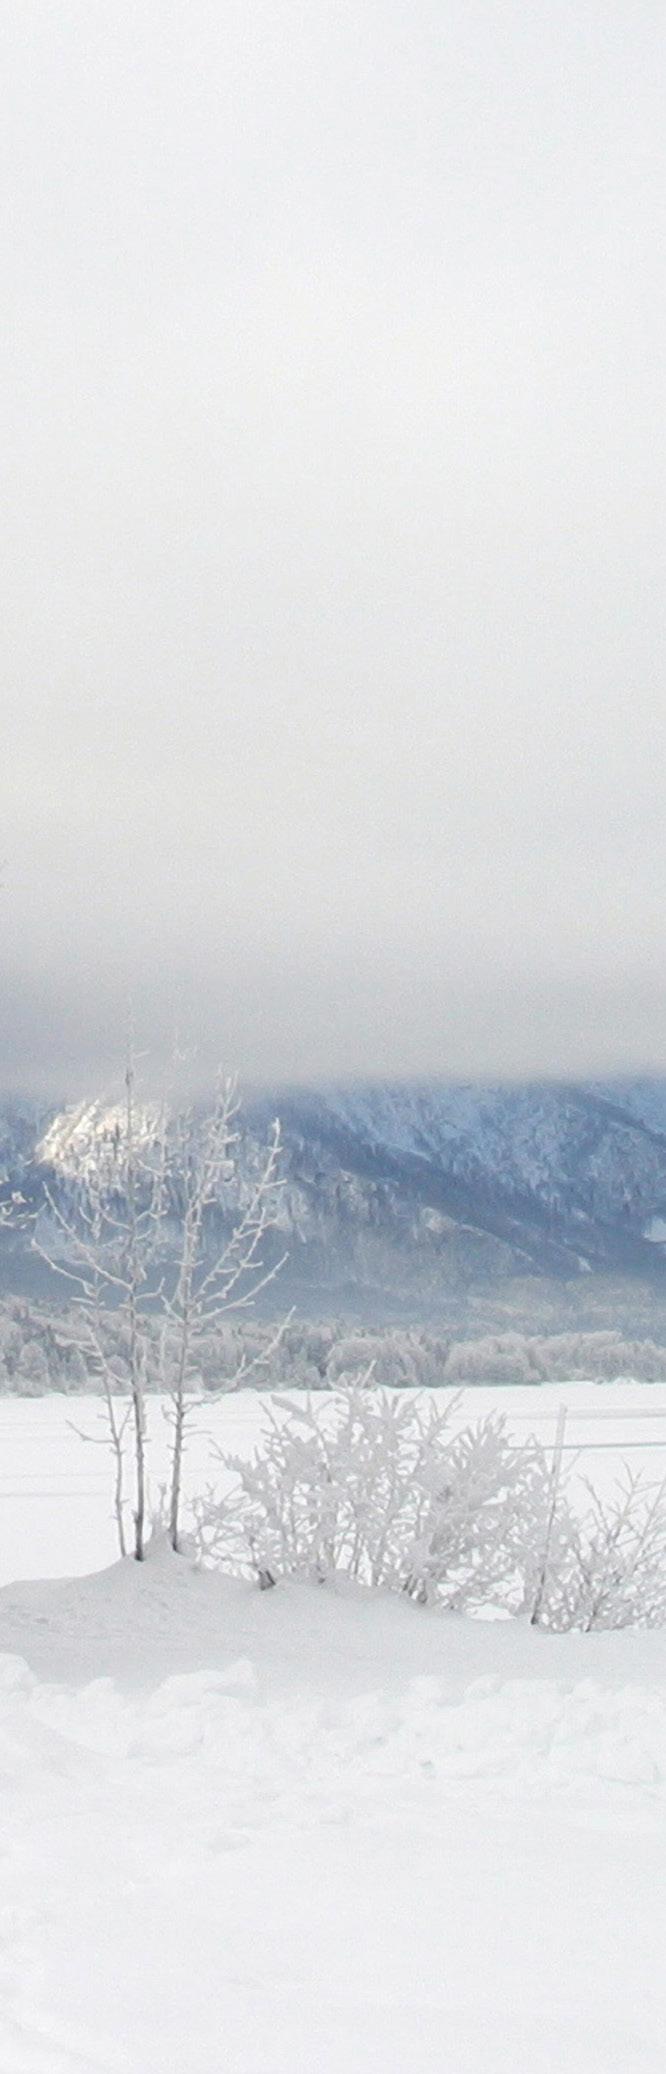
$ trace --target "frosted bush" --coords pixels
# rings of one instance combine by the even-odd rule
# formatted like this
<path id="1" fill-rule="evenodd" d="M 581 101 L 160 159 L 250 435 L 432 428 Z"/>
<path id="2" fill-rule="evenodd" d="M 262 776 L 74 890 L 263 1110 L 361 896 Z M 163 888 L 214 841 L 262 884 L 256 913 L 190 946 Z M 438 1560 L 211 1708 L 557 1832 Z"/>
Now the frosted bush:
<path id="1" fill-rule="evenodd" d="M 334 1573 L 406 1594 L 419 1602 L 468 1609 L 491 1603 L 516 1610 L 525 1604 L 526 1548 L 535 1548 L 543 1531 L 548 1485 L 548 1466 L 537 1443 L 512 1443 L 501 1417 L 492 1417 L 456 1433 L 451 1427 L 452 1404 L 441 1407 L 416 1395 L 403 1399 L 359 1381 L 338 1389 L 325 1409 L 274 1398 L 263 1447 L 250 1462 L 231 1454 L 219 1457 L 234 1486 L 226 1497 L 212 1491 L 195 1506 L 198 1542 L 203 1559 L 256 1576 L 264 1584 L 294 1573 L 323 1581 Z"/>
<path id="2" fill-rule="evenodd" d="M 588 1508 L 580 1515 L 569 1506 L 565 1492 L 556 1512 L 539 1623 L 558 1630 L 662 1626 L 666 1621 L 666 1483 L 653 1484 L 626 1469 L 615 1494 L 604 1502 L 588 1483 Z"/>
<path id="3" fill-rule="evenodd" d="M 400 1397 L 365 1380 L 339 1386 L 328 1402 L 274 1398 L 267 1407 L 265 1440 L 252 1460 L 220 1453 L 227 1489 L 224 1496 L 212 1489 L 195 1504 L 195 1539 L 201 1559 L 269 1584 L 291 1574 L 324 1582 L 335 1574 L 404 1594 L 416 1602 L 465 1611 L 494 1608 L 525 1615 L 538 1625 L 555 1630 L 654 1626 L 666 1623 L 666 1484 L 654 1487 L 628 1472 L 611 1500 L 602 1501 L 590 1485 L 582 1508 L 580 1483 L 573 1503 L 571 1483 L 556 1472 L 551 1458 L 533 1439 L 514 1443 L 497 1415 L 455 1431 L 456 1402 L 443 1406 L 416 1393 Z"/>

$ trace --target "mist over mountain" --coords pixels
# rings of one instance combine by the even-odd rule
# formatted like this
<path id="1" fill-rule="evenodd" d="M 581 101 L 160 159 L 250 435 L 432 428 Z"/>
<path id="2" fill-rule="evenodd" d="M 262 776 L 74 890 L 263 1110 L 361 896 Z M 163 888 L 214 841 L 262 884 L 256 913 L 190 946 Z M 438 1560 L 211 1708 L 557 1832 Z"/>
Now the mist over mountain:
<path id="1" fill-rule="evenodd" d="M 280 1115 L 283 1133 L 283 1179 L 278 1228 L 268 1244 L 289 1257 L 271 1300 L 278 1306 L 294 1301 L 303 1312 L 366 1316 L 374 1322 L 401 1315 L 424 1319 L 461 1313 L 468 1301 L 501 1303 L 514 1285 L 578 1287 L 580 1302 L 591 1298 L 595 1277 L 628 1277 L 666 1295 L 666 1080 L 624 1081 L 567 1085 L 495 1086 L 385 1083 L 263 1090 L 244 1105 L 237 1188 L 240 1192 L 254 1169 L 272 1117 Z M 32 1216 L 22 1228 L 11 1225 L 0 1234 L 0 1284 L 4 1290 L 25 1287 L 44 1273 L 31 1248 L 34 1232 L 51 1246 L 55 1236 L 48 1196 L 69 1215 L 75 1214 L 92 1168 L 98 1171 L 122 1113 L 101 1102 L 38 1104 L 12 1097 L 0 1104 L 0 1172 L 5 1200 L 21 1193 Z M 155 1116 L 148 1101 L 141 1116 L 149 1133 Z M 229 1202 L 210 1214 L 213 1222 L 229 1217 Z"/>

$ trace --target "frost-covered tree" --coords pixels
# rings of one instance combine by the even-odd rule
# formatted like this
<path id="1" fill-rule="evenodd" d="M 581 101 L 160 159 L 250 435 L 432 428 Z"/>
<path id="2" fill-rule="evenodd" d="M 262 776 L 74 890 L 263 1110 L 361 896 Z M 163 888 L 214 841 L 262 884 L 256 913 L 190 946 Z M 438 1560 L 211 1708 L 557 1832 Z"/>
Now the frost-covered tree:
<path id="1" fill-rule="evenodd" d="M 205 1122 L 181 1117 L 168 1155 L 178 1177 L 180 1202 L 177 1274 L 172 1294 L 162 1290 L 162 1378 L 171 1406 L 172 1439 L 168 1521 L 169 1537 L 174 1550 L 178 1550 L 186 1422 L 193 1409 L 192 1387 L 199 1381 L 201 1352 L 233 1315 L 246 1312 L 283 1265 L 285 1256 L 268 1265 L 261 1250 L 267 1233 L 274 1225 L 282 1182 L 280 1171 L 280 1126 L 275 1120 L 264 1157 L 246 1181 L 244 1194 L 223 1240 L 207 1244 L 207 1217 L 223 1205 L 225 1193 L 238 1197 L 239 1103 L 235 1080 L 219 1079 L 214 1106 Z M 227 1372 L 219 1387 L 236 1388 L 261 1361 L 269 1360 L 276 1335 L 254 1357 L 241 1345 L 231 1373 Z"/>
<path id="2" fill-rule="evenodd" d="M 283 1263 L 264 1263 L 261 1244 L 275 1220 L 281 1182 L 279 1171 L 280 1135 L 277 1122 L 254 1171 L 241 1171 L 236 1082 L 220 1079 L 210 1116 L 169 1118 L 165 1105 L 152 1111 L 136 1103 L 134 1061 L 130 1055 L 125 1073 L 125 1102 L 103 1140 L 99 1159 L 88 1163 L 84 1188 L 66 1210 L 47 1190 L 48 1207 L 59 1246 L 58 1257 L 38 1234 L 33 1243 L 51 1266 L 77 1288 L 70 1348 L 86 1357 L 105 1398 L 106 1439 L 114 1459 L 114 1507 L 121 1553 L 125 1554 L 124 1487 L 125 1447 L 131 1425 L 134 1463 L 133 1553 L 143 1560 L 147 1522 L 146 1391 L 149 1383 L 166 1391 L 173 1428 L 167 1526 L 174 1549 L 178 1548 L 185 1429 L 200 1379 L 199 1356 L 230 1316 L 245 1312 Z M 231 1371 L 218 1376 L 221 1388 L 233 1388 L 270 1356 L 283 1328 L 268 1334 L 253 1358 L 239 1342 Z M 224 1237 L 211 1240 L 210 1222 L 213 1211 L 221 1215 Z M 126 1383 L 128 1410 L 117 1404 L 119 1379 Z"/>
<path id="3" fill-rule="evenodd" d="M 33 1339 L 24 1341 L 18 1360 L 16 1371 L 16 1386 L 22 1395 L 42 1395 L 49 1388 L 49 1373 L 46 1353 L 39 1341 Z"/>
<path id="4" fill-rule="evenodd" d="M 121 1552 L 125 1552 L 123 1517 L 123 1460 L 128 1417 L 116 1410 L 102 1317 L 103 1300 L 115 1306 L 124 1326 L 134 1461 L 133 1552 L 138 1561 L 144 1560 L 146 1518 L 146 1423 L 145 1404 L 147 1313 L 160 1285 L 156 1280 L 166 1202 L 165 1117 L 158 1113 L 148 1130 L 137 1106 L 134 1057 L 130 1050 L 126 1064 L 124 1107 L 97 1166 L 89 1166 L 84 1189 L 73 1213 L 65 1212 L 49 1190 L 46 1198 L 64 1257 L 55 1258 L 38 1237 L 33 1242 L 43 1258 L 77 1288 L 75 1304 L 81 1338 L 71 1342 L 85 1348 L 101 1381 L 106 1407 L 109 1440 L 115 1461 L 115 1508 Z"/>

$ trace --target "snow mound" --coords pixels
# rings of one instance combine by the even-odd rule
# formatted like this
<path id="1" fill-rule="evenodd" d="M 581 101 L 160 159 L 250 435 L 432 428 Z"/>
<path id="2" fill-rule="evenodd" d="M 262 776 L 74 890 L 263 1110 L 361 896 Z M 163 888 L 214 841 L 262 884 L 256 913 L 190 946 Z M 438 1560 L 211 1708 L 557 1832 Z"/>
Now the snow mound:
<path id="1" fill-rule="evenodd" d="M 666 1695 L 631 1685 L 614 1692 L 586 1679 L 568 1689 L 548 1678 L 503 1680 L 494 1672 L 473 1681 L 461 1697 L 451 1700 L 441 1678 L 423 1676 L 411 1679 L 395 1696 L 377 1690 L 339 1701 L 296 1694 L 290 1699 L 260 1696 L 258 1670 L 245 1659 L 221 1668 L 167 1678 L 152 1691 L 121 1694 L 111 1679 L 99 1678 L 80 1690 L 40 1684 L 16 1658 L 0 1659 L 0 1774 L 22 1778 L 32 1769 L 75 1772 L 75 1752 L 101 1753 L 139 1767 L 195 1758 L 198 1769 L 246 1785 L 313 1794 L 346 1790 L 370 1793 L 387 1781 L 413 1784 L 424 1776 L 441 1786 L 464 1778 L 487 1782 L 495 1795 L 499 1785 L 518 1783 L 547 1792 L 597 1780 L 666 1791 Z"/>
<path id="2" fill-rule="evenodd" d="M 490 2074 L 659 2074 L 663 2063 L 666 1804 L 666 1678 L 661 1635 L 546 1636 L 513 1625 L 428 1616 L 380 1594 L 299 1587 L 264 1593 L 195 1572 L 161 1548 L 143 1567 L 129 1563 L 92 1578 L 0 1592 L 0 1800 L 0 2067 L 9 2074 L 232 2074 Z"/>

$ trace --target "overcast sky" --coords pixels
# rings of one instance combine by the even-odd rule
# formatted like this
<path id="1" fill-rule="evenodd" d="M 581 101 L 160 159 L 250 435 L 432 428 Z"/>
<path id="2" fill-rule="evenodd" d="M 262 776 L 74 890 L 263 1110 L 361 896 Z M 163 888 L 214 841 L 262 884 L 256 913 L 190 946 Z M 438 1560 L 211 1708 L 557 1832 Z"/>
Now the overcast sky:
<path id="1" fill-rule="evenodd" d="M 252 1080 L 351 1074 L 528 1074 L 666 1065 L 666 688 L 664 684 L 666 191 L 666 15 L 657 0 L 162 0 L 9 0 L 0 14 L 3 320 L 0 335 L 2 499 L 1 1059 L 3 1081 L 28 1086 L 51 1078 L 74 1094 L 122 1044 L 130 995 L 141 1040 L 156 1051 L 175 1027 Z"/>

